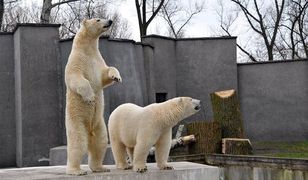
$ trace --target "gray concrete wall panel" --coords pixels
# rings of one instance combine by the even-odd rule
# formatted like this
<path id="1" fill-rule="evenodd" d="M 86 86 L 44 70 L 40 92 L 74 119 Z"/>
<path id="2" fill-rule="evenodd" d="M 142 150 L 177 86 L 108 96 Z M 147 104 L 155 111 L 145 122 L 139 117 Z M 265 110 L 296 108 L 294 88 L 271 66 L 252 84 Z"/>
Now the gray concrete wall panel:
<path id="1" fill-rule="evenodd" d="M 239 95 L 246 131 L 249 138 L 254 141 L 300 141 L 308 139 L 308 113 L 307 109 L 308 105 L 308 61 L 292 61 L 288 62 L 278 62 L 262 64 L 254 64 L 238 65 L 239 87 Z"/>
<path id="2" fill-rule="evenodd" d="M 188 120 L 212 120 L 212 108 L 209 94 L 216 91 L 232 89 L 237 89 L 237 76 L 236 53 L 236 38 L 230 38 L 224 39 L 218 38 L 211 38 L 205 39 L 178 40 L 176 46 L 176 85 L 177 96 L 190 96 L 201 100 L 203 105 L 202 110 Z"/>
<path id="3" fill-rule="evenodd" d="M 19 46 L 15 46 L 15 73 L 17 77 L 15 82 L 18 86 L 16 92 L 16 105 L 18 108 L 16 119 L 17 127 L 17 167 L 47 164 L 49 163 L 40 161 L 43 158 L 48 158 L 49 149 L 62 144 L 61 129 L 64 129 L 61 125 L 62 120 L 61 115 L 62 110 L 60 106 L 61 100 L 59 96 L 60 92 L 58 72 L 59 71 L 58 60 L 59 49 L 58 47 L 58 27 L 38 27 L 20 26 L 16 32 L 15 44 L 19 42 Z"/>
<path id="4" fill-rule="evenodd" d="M 2 148 L 0 148 L 0 167 L 8 167 L 16 165 L 16 138 L 15 115 L 15 94 L 14 71 L 14 43 L 13 34 L 6 33 L 8 34 L 0 34 L 0 79 L 1 88 L 0 89 L 0 128 L 1 126 L 0 135 L 0 143 Z"/>

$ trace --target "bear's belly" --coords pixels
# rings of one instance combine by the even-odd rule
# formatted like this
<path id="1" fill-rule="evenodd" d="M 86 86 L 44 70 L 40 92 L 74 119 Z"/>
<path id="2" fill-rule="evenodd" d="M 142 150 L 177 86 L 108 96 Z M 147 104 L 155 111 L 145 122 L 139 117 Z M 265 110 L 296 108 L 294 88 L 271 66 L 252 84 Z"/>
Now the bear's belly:
<path id="1" fill-rule="evenodd" d="M 127 147 L 133 148 L 136 144 L 136 137 L 135 133 L 131 133 L 127 132 L 126 133 L 122 133 L 121 136 L 121 140 L 123 144 Z"/>
<path id="2" fill-rule="evenodd" d="M 104 100 L 103 93 L 101 92 L 97 93 L 96 96 L 95 100 L 95 104 L 90 104 L 82 99 L 81 95 L 78 94 L 68 89 L 67 91 L 66 102 L 66 113 L 70 114 L 69 115 L 69 117 L 74 118 L 72 119 L 79 118 L 84 119 L 88 121 L 93 121 L 94 118 L 95 120 L 95 116 L 97 113 L 102 114 L 102 113 L 104 110 L 104 106 L 103 104 Z"/>

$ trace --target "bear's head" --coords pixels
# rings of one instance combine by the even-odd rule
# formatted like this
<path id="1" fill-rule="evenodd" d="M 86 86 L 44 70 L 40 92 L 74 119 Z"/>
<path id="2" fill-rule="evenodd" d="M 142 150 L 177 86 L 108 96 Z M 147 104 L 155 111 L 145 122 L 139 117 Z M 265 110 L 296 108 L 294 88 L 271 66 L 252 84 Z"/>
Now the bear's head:
<path id="1" fill-rule="evenodd" d="M 188 117 L 198 112 L 201 108 L 201 101 L 197 99 L 194 99 L 190 97 L 179 97 L 178 101 L 182 107 L 183 109 L 184 118 Z"/>
<path id="2" fill-rule="evenodd" d="M 97 38 L 104 32 L 108 30 L 112 24 L 112 20 L 109 20 L 97 18 L 92 18 L 94 19 L 84 19 L 81 24 L 82 25 L 81 27 L 82 31 L 84 31 L 89 35 L 92 37 Z"/>

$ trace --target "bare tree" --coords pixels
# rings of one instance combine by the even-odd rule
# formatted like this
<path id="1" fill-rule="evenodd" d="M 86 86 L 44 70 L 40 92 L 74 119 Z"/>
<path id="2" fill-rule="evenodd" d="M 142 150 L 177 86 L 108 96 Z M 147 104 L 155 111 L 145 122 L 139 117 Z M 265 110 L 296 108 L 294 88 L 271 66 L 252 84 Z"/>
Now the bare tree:
<path id="1" fill-rule="evenodd" d="M 10 32 L 15 28 L 17 23 L 27 22 L 31 22 L 29 15 L 33 12 L 27 7 L 25 7 L 21 5 L 21 1 L 16 0 L 12 1 L 14 0 L 10 1 L 4 1 L 4 11 L 1 28 L 1 31 L 6 32 Z"/>
<path id="2" fill-rule="evenodd" d="M 202 1 L 201 3 L 190 1 L 190 8 L 192 3 L 194 3 L 192 8 L 188 9 L 183 7 L 183 5 L 180 1 L 176 0 L 166 0 L 162 7 L 160 15 L 161 15 L 163 19 L 167 22 L 169 31 L 169 36 L 176 38 L 179 38 L 184 37 L 184 29 L 187 24 L 191 21 L 193 17 L 203 11 L 205 6 L 205 1 Z"/>
<path id="3" fill-rule="evenodd" d="M 3 27 L 3 18 L 5 17 L 3 17 L 5 13 L 6 8 L 7 10 L 6 6 L 14 4 L 14 3 L 20 1 L 18 0 L 5 0 L 7 1 L 3 0 L 0 0 L 0 30 L 3 30 L 2 25 Z"/>
<path id="4" fill-rule="evenodd" d="M 41 18 L 40 16 L 41 23 L 49 23 L 50 21 L 51 10 L 55 7 L 60 6 L 60 5 L 76 1 L 79 1 L 77 0 L 68 0 L 60 1 L 56 3 L 53 3 L 52 5 L 52 0 L 43 0 L 43 4 L 41 14 Z"/>
<path id="5" fill-rule="evenodd" d="M 268 61 L 273 61 L 274 59 L 274 54 L 273 52 L 275 44 L 276 37 L 278 33 L 278 30 L 281 24 L 281 20 L 283 11 L 285 7 L 285 0 L 281 0 L 279 3 L 278 0 L 274 0 L 274 8 L 269 7 L 264 9 L 263 13 L 262 10 L 259 5 L 259 3 L 257 0 L 253 0 L 253 9 L 248 7 L 250 6 L 249 1 L 245 0 L 230 0 L 233 2 L 238 6 L 245 17 L 252 30 L 260 36 L 262 37 L 264 45 L 265 45 L 267 52 L 267 57 Z"/>
<path id="6" fill-rule="evenodd" d="M 292 59 L 303 58 L 308 58 L 308 47 L 307 43 L 308 37 L 308 27 L 307 23 L 308 19 L 307 13 L 308 7 L 308 1 L 296 0 L 289 0 L 287 5 L 288 9 L 287 14 L 286 12 L 287 21 L 284 23 L 289 23 L 281 25 L 288 30 L 286 31 L 289 32 L 289 37 L 287 37 L 283 36 L 284 32 L 281 33 L 281 37 L 286 47 L 287 48 L 291 51 L 292 55 L 291 56 Z"/>
<path id="7" fill-rule="evenodd" d="M 150 0 L 142 0 L 142 2 L 139 2 L 139 0 L 135 0 L 135 4 L 137 13 L 139 26 L 140 36 L 141 37 L 147 34 L 147 29 L 150 24 L 156 15 L 157 15 L 161 8 L 164 3 L 165 0 L 158 0 L 160 1 L 152 0 L 150 3 Z M 148 11 L 150 13 L 151 13 L 149 18 L 147 18 Z"/>
<path id="8" fill-rule="evenodd" d="M 216 12 L 219 18 L 220 27 L 223 31 L 223 34 L 231 37 L 232 36 L 231 31 L 231 29 L 234 24 L 238 18 L 239 16 L 239 11 L 233 11 L 233 13 L 226 13 L 226 12 L 223 0 L 218 0 L 217 3 L 217 5 Z M 250 52 L 244 47 L 237 43 L 236 45 L 244 54 L 248 56 L 251 61 L 256 62 L 258 61 L 251 52 Z"/>
<path id="9" fill-rule="evenodd" d="M 108 1 L 94 1 L 91 0 L 87 1 L 81 1 L 63 5 L 59 11 L 53 12 L 54 14 L 51 15 L 51 21 L 63 24 L 60 28 L 60 38 L 69 38 L 74 36 L 79 28 L 80 24 L 83 19 L 99 18 L 108 19 L 112 19 L 113 23 L 109 31 L 107 32 L 110 37 L 117 38 L 131 38 L 131 32 L 126 19 L 122 18 L 122 17 L 118 12 L 111 13 L 107 11 L 108 7 Z"/>
<path id="10" fill-rule="evenodd" d="M 69 3 L 65 3 L 61 6 L 57 5 L 51 11 L 49 17 L 48 22 L 61 24 L 60 30 L 60 38 L 68 38 L 73 37 L 76 33 L 80 26 L 81 21 L 84 19 L 96 18 L 113 19 L 113 24 L 109 32 L 111 37 L 122 38 L 131 38 L 131 33 L 130 29 L 126 20 L 122 18 L 120 14 L 116 12 L 108 12 L 107 9 L 109 9 L 107 0 L 101 1 L 83 0 Z M 3 24 L 1 28 L 2 31 L 12 31 L 15 27 L 17 23 L 41 23 L 41 8 L 34 2 L 30 5 L 19 3 L 21 1 L 15 0 L 16 1 L 10 0 L 12 1 L 4 1 L 5 7 L 3 19 Z M 60 1 L 63 2 L 68 2 L 66 1 Z"/>

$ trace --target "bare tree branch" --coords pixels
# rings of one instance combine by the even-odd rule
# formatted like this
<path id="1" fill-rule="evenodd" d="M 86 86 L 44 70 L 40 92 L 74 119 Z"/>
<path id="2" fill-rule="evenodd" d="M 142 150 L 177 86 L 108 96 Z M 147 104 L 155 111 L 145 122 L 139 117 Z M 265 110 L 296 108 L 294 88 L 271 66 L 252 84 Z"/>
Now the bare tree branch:
<path id="1" fill-rule="evenodd" d="M 50 16 L 52 8 L 56 7 L 57 6 L 61 6 L 59 5 L 66 4 L 72 2 L 79 1 L 77 0 L 67 0 L 61 1 L 57 3 L 52 4 L 52 0 L 43 0 L 43 5 L 41 13 L 41 19 L 40 17 L 41 23 L 49 23 L 50 21 Z"/>
<path id="2" fill-rule="evenodd" d="M 160 0 L 159 4 L 156 9 L 155 7 L 154 9 L 154 1 L 152 1 L 152 8 L 151 6 L 152 11 L 151 11 L 152 13 L 149 19 L 148 20 L 146 16 L 147 12 L 147 0 L 142 0 L 142 2 L 140 5 L 139 0 L 135 0 L 135 5 L 137 13 L 138 19 L 139 28 L 140 32 L 140 37 L 141 37 L 147 34 L 147 29 L 150 24 L 154 18 L 160 10 L 165 0 Z M 140 8 L 141 6 L 141 10 Z"/>

